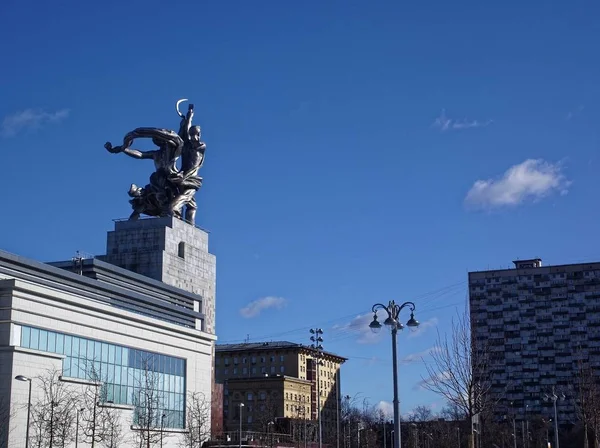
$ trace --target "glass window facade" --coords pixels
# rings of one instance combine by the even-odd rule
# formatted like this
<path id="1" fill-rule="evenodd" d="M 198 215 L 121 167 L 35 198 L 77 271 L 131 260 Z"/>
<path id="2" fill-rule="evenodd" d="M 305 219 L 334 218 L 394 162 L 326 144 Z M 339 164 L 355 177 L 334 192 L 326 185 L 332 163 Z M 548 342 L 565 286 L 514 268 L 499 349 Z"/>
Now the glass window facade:
<path id="1" fill-rule="evenodd" d="M 166 415 L 164 425 L 170 428 L 184 428 L 185 419 L 186 363 L 185 359 L 145 351 L 85 338 L 25 326 L 21 327 L 21 347 L 66 355 L 63 361 L 63 376 L 103 382 L 103 399 L 118 404 L 133 405 L 137 408 L 134 414 L 136 419 L 143 418 L 145 409 L 152 409 L 152 421 L 159 428 L 161 416 Z M 144 406 L 148 396 L 152 396 L 155 403 Z M 147 388 L 152 388 L 153 393 L 146 393 Z"/>

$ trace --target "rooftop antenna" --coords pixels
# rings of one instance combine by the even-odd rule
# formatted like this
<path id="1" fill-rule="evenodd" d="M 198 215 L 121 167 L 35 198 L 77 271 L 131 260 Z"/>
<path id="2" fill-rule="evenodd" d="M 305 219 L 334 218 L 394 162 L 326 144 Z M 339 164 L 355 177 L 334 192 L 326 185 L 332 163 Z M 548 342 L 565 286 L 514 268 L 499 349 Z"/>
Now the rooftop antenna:
<path id="1" fill-rule="evenodd" d="M 250 338 L 249 339 L 249 335 L 248 333 L 245 339 L 244 338 L 244 343 L 248 343 Z"/>
<path id="2" fill-rule="evenodd" d="M 72 259 L 73 265 L 73 270 L 76 274 L 81 275 L 83 275 L 83 262 L 84 258 L 78 250 L 75 255 Z"/>

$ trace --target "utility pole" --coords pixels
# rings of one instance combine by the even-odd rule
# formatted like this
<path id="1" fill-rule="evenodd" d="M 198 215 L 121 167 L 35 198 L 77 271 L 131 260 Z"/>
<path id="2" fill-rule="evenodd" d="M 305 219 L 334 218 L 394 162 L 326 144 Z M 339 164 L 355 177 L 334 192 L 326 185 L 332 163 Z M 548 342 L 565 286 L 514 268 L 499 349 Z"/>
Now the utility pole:
<path id="1" fill-rule="evenodd" d="M 322 431 L 321 410 L 320 387 L 319 367 L 321 363 L 321 359 L 323 351 L 323 347 L 322 344 L 323 340 L 322 336 L 323 334 L 323 330 L 319 328 L 311 329 L 310 330 L 311 335 L 310 339 L 312 343 L 311 348 L 313 349 L 316 363 L 316 379 L 317 401 L 318 436 L 318 444 L 319 448 L 322 448 Z"/>

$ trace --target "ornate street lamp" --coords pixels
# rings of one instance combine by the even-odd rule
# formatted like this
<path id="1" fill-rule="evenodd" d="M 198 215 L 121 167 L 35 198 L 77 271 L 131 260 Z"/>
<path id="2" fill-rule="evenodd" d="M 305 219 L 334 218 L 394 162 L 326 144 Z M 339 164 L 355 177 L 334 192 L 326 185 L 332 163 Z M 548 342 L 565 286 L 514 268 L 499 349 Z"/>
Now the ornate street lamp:
<path id="1" fill-rule="evenodd" d="M 378 320 L 377 311 L 382 310 L 388 315 L 383 324 L 391 328 L 392 340 L 393 370 L 393 389 L 394 435 L 395 433 L 393 448 L 401 448 L 400 416 L 398 392 L 398 377 L 397 354 L 397 331 L 401 330 L 405 327 L 399 320 L 400 313 L 406 306 L 411 310 L 410 318 L 405 325 L 408 327 L 418 327 L 419 323 L 414 316 L 415 306 L 413 302 L 406 302 L 401 305 L 397 305 L 394 301 L 390 301 L 388 306 L 378 303 L 372 306 L 373 320 L 369 325 L 372 331 L 377 332 L 381 331 L 382 325 Z"/>
<path id="2" fill-rule="evenodd" d="M 565 400 L 565 396 L 562 392 L 559 396 L 553 386 L 551 394 L 544 394 L 544 401 L 553 401 L 554 413 L 555 444 L 555 448 L 559 448 L 559 428 L 558 424 L 557 405 L 557 400 Z"/>

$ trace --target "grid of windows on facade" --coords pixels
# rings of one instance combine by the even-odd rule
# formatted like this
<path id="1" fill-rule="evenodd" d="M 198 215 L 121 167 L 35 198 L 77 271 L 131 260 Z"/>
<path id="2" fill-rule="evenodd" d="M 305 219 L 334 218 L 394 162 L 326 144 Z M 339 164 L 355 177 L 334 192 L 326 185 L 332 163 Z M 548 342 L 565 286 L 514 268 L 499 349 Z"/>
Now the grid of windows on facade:
<path id="1" fill-rule="evenodd" d="M 63 376 L 102 382 L 102 399 L 107 402 L 134 406 L 136 423 L 147 420 L 145 414 L 154 414 L 149 417 L 154 425 L 159 426 L 164 415 L 164 426 L 171 428 L 184 428 L 185 394 L 185 360 L 183 359 L 144 351 L 99 341 L 31 327 L 21 326 L 21 346 L 27 348 L 65 355 L 62 371 Z M 148 397 L 152 397 L 153 403 L 148 403 Z"/>

